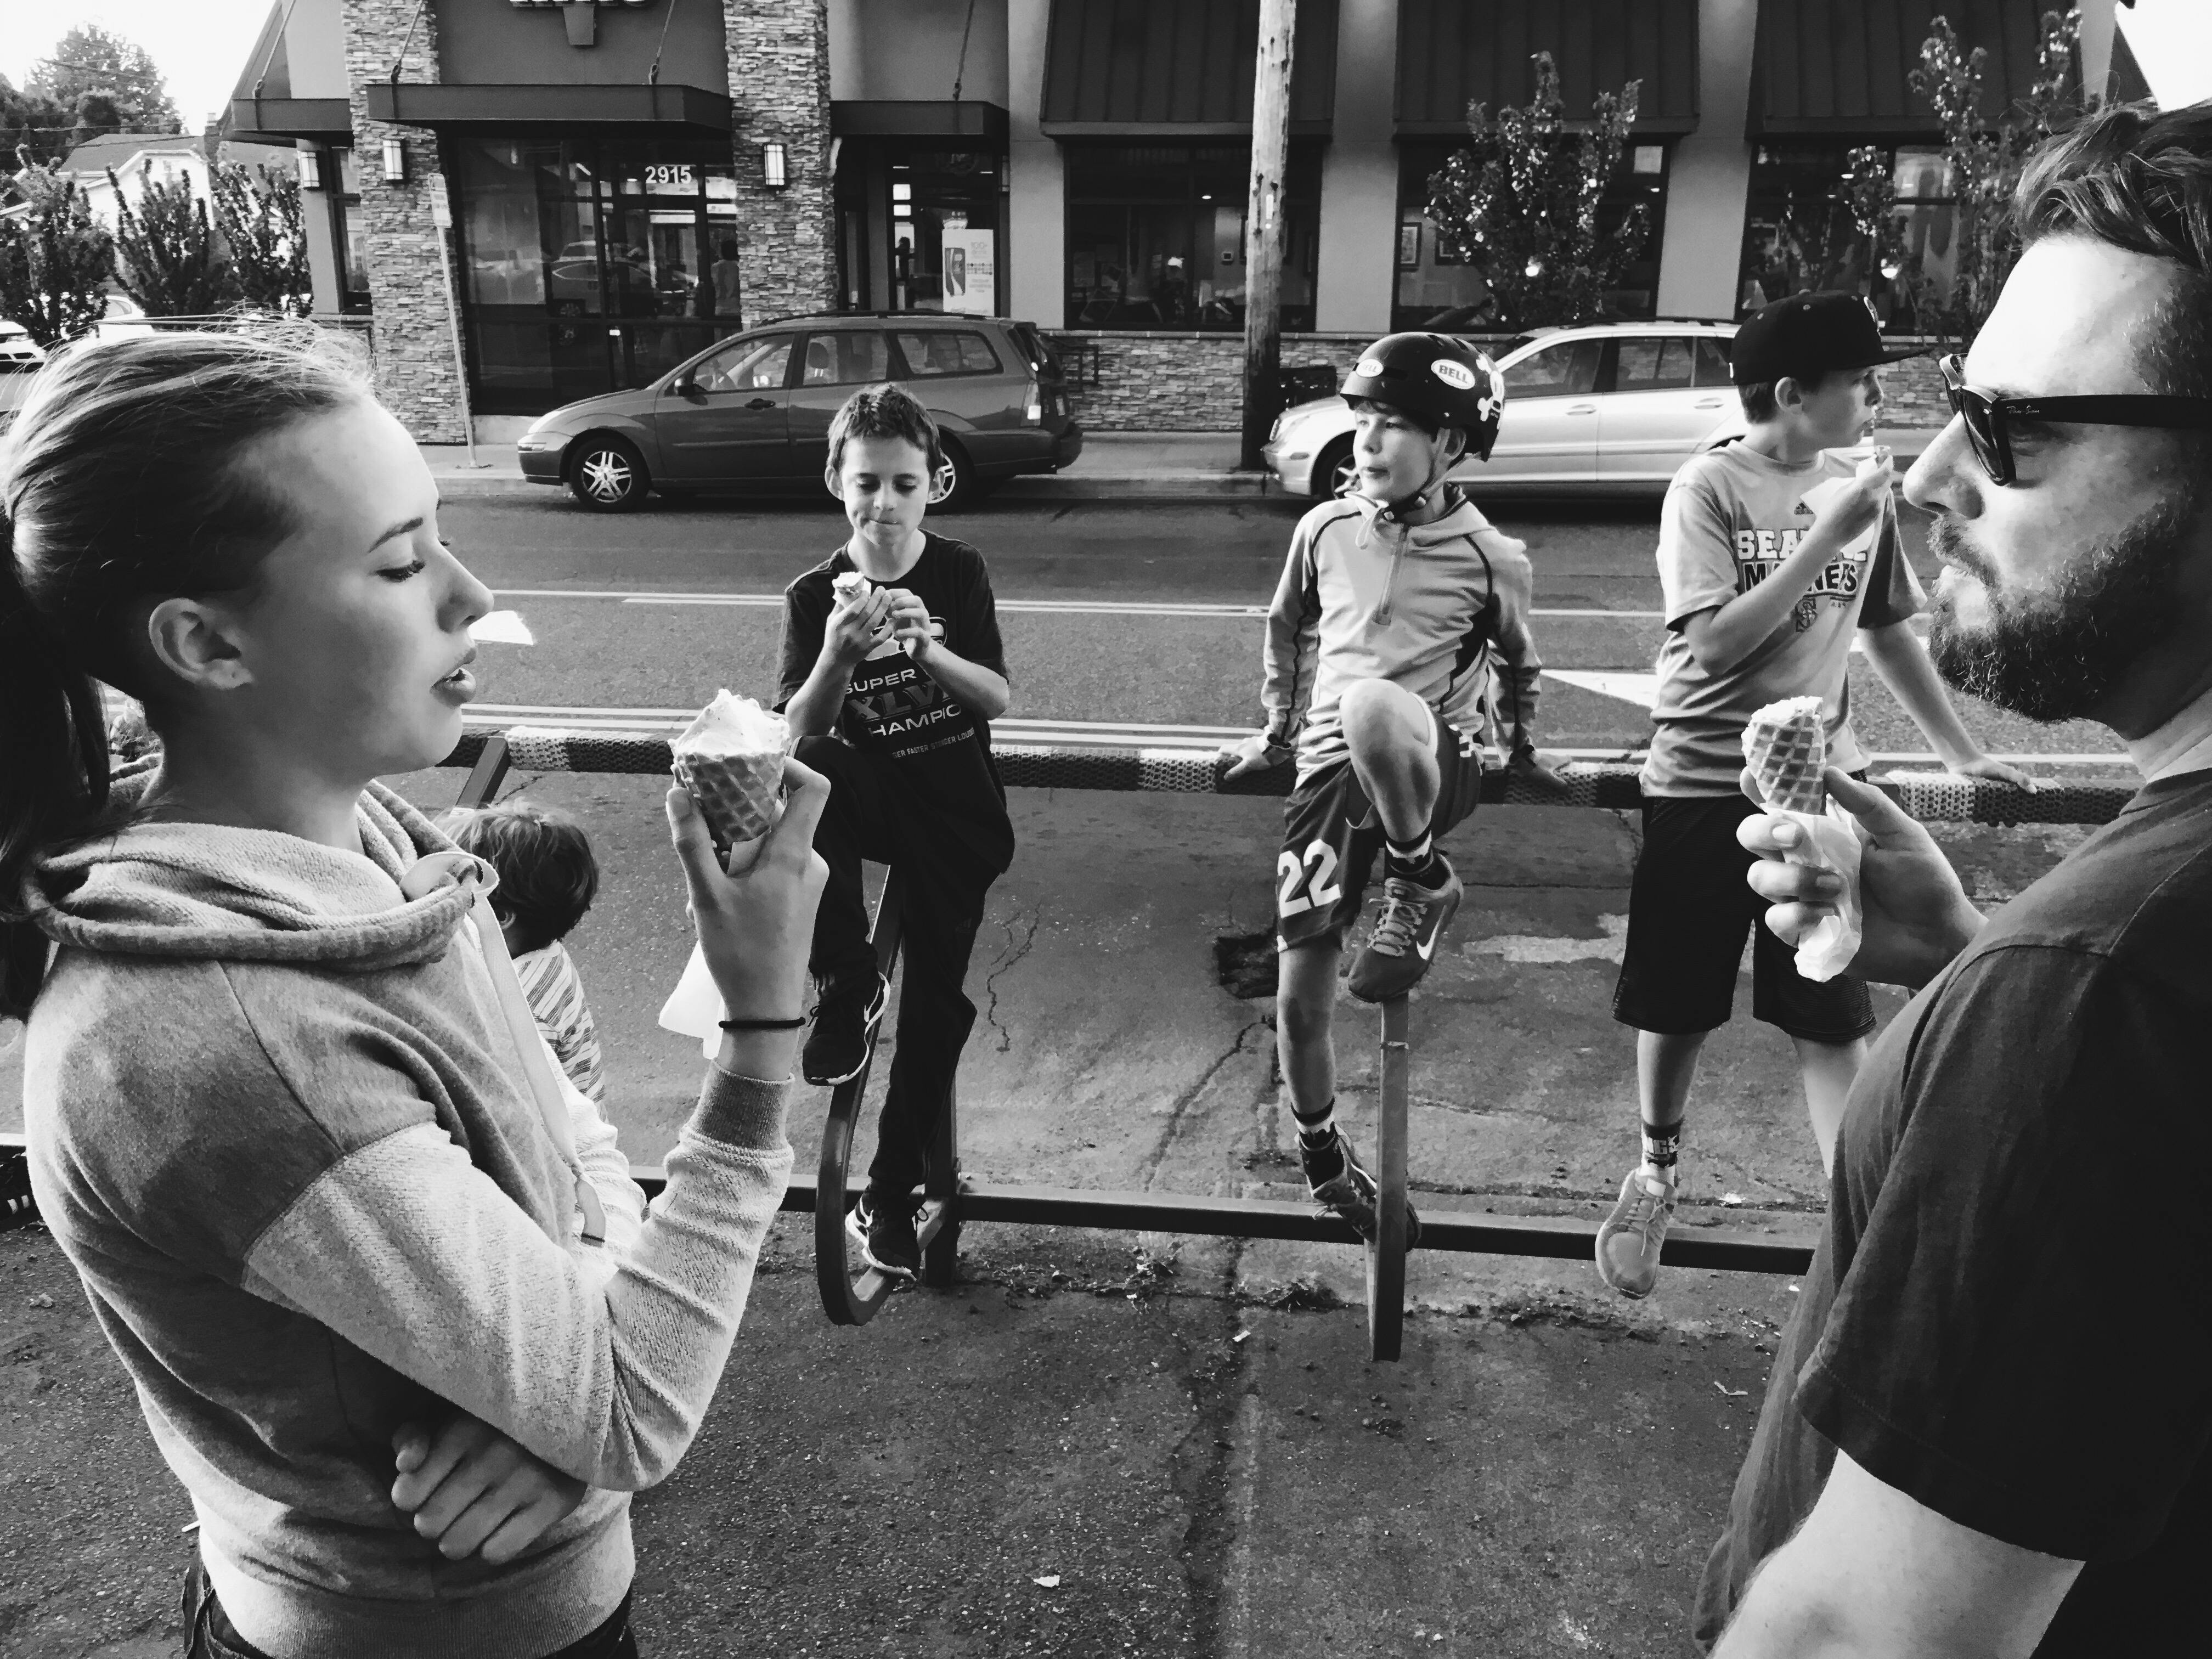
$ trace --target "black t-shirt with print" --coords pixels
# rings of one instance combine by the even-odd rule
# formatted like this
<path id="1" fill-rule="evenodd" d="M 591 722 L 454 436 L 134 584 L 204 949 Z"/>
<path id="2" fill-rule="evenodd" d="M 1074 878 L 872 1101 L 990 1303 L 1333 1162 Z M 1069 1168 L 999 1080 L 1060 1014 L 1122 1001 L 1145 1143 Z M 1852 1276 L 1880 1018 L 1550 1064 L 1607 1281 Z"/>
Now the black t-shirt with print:
<path id="1" fill-rule="evenodd" d="M 1012 860 L 1013 836 L 990 746 L 989 728 L 893 641 L 887 641 L 853 670 L 837 725 L 838 735 L 857 751 L 893 763 L 893 775 L 913 804 L 946 817 L 976 854 L 1002 871 Z M 933 634 L 954 654 L 1005 676 L 1004 653 L 988 570 L 981 554 L 968 544 L 924 532 L 924 550 L 904 576 L 884 586 L 912 592 L 928 610 Z M 827 561 L 795 579 L 787 588 L 778 708 L 784 708 L 806 682 L 819 658 L 829 616 L 835 605 L 834 578 L 857 568 L 842 546 Z"/>
<path id="2" fill-rule="evenodd" d="M 2197 1577 L 2212 1557 L 2212 1275 L 2206 1271 L 2205 1181 L 2212 1164 L 2212 1096 L 2206 1060 L 2212 1025 L 2212 771 L 2154 782 L 2054 870 L 1992 917 L 1976 942 L 1887 1026 L 1857 1078 L 1838 1143 L 1825 1236 L 1776 1359 L 1758 1428 L 1698 1599 L 1697 1637 L 1713 1641 L 1759 1562 L 1785 1542 L 1814 1504 L 1839 1447 L 1875 1478 L 1958 1523 L 2017 1547 L 2087 1563 L 2036 1653 L 2039 1656 L 2172 1651 L 2156 1638 L 2202 1627 Z"/>

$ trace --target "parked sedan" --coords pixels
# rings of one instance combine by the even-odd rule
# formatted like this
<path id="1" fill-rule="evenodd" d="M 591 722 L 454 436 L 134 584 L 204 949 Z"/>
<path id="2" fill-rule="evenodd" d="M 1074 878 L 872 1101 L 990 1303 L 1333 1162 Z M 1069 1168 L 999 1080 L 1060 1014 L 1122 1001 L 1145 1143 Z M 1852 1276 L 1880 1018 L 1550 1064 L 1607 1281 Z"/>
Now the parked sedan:
<path id="1" fill-rule="evenodd" d="M 1500 432 L 1489 461 L 1463 463 L 1451 476 L 1476 482 L 1486 493 L 1655 495 L 1662 493 L 1680 464 L 1726 422 L 1741 426 L 1741 410 L 1728 371 L 1728 346 L 1735 325 L 1722 322 L 1607 323 L 1538 331 L 1498 360 L 1508 392 Z M 1343 398 L 1333 396 L 1296 405 L 1279 416 L 1264 453 L 1267 465 L 1285 490 L 1321 497 L 1342 493 L 1353 483 L 1352 415 Z"/>
<path id="2" fill-rule="evenodd" d="M 957 511 L 1016 474 L 1058 471 L 1080 455 L 1084 434 L 1072 416 L 1060 361 L 1030 324 L 923 313 L 787 319 L 723 340 L 643 387 L 580 400 L 538 418 L 516 445 L 526 478 L 568 487 L 586 509 L 615 512 L 639 507 L 649 489 L 673 495 L 707 491 L 766 492 L 820 488 L 835 412 L 859 386 L 889 380 L 906 384 L 933 413 L 945 440 L 944 507 Z"/>

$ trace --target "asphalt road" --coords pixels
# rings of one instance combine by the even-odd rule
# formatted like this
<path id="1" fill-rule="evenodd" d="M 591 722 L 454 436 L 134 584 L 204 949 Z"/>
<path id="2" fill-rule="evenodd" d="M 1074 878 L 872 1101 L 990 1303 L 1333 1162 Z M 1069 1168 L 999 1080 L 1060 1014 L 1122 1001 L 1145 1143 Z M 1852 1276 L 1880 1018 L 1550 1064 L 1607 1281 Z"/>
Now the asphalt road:
<path id="1" fill-rule="evenodd" d="M 529 708 L 681 708 L 701 705 L 720 684 L 757 696 L 775 686 L 781 588 L 842 543 L 844 526 L 834 503 L 654 505 L 635 516 L 594 517 L 548 490 L 541 495 L 458 498 L 441 517 L 458 550 L 532 626 L 536 647 L 489 647 L 480 702 Z M 1016 719 L 1241 726 L 1256 720 L 1262 608 L 1271 597 L 1299 502 L 1226 501 L 1196 504 L 993 504 L 932 525 L 976 544 L 990 562 L 1007 645 Z M 1653 557 L 1655 507 L 1522 505 L 1498 510 L 1496 521 L 1528 544 L 1537 574 L 1537 641 L 1550 670 L 1539 737 L 1553 748 L 1621 751 L 1649 741 L 1647 677 L 1662 634 Z M 1966 719 L 1990 752 L 2025 755 L 2118 754 L 2117 739 L 2084 721 L 2045 727 L 1970 703 Z M 1870 752 L 1916 755 L 1928 746 L 1863 659 L 1854 659 L 1855 722 Z M 1924 580 L 1933 580 L 1919 514 L 1905 510 L 1909 551 Z"/>

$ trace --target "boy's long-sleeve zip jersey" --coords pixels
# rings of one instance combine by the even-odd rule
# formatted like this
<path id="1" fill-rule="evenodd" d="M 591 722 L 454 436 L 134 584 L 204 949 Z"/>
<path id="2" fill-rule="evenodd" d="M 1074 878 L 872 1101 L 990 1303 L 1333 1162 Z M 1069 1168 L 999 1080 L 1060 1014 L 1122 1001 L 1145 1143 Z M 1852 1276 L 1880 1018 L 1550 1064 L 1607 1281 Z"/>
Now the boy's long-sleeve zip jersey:
<path id="1" fill-rule="evenodd" d="M 404 800 L 374 785 L 359 804 L 360 854 L 264 830 L 130 818 L 145 777 L 118 781 L 118 829 L 46 857 L 25 884 L 24 903 L 58 950 L 27 1025 L 24 1093 L 33 1192 L 135 1387 L 158 1446 L 195 1504 L 201 1558 L 240 1634 L 275 1659 L 534 1659 L 575 1642 L 612 1613 L 634 1577 L 628 1494 L 666 1475 L 696 1432 L 720 1377 L 792 1164 L 781 1086 L 709 1070 L 700 1103 L 667 1159 L 668 1188 L 648 1218 L 613 1131 L 580 1091 L 564 1086 L 572 1146 L 562 1146 L 533 1102 L 470 915 L 472 893 L 449 878 L 410 898 L 410 868 L 452 845 Z M 396 1426 L 436 1424 L 458 1407 L 594 1488 L 517 1562 L 446 1561 L 390 1501 Z M 587 1244 L 573 1226 L 579 1170 L 602 1198 L 607 1238 Z"/>
<path id="2" fill-rule="evenodd" d="M 1344 690 L 1359 679 L 1383 679 L 1416 694 L 1448 723 L 1465 730 L 1480 726 L 1482 696 L 1494 671 L 1498 684 L 1492 706 L 1510 751 L 1532 745 L 1541 665 L 1528 625 L 1534 574 L 1528 558 L 1453 487 L 1445 514 L 1431 523 L 1408 526 L 1385 517 L 1377 501 L 1355 495 L 1317 506 L 1297 524 L 1269 615 L 1262 698 L 1269 740 L 1296 749 L 1301 775 L 1342 757 L 1347 752 L 1338 713 Z"/>

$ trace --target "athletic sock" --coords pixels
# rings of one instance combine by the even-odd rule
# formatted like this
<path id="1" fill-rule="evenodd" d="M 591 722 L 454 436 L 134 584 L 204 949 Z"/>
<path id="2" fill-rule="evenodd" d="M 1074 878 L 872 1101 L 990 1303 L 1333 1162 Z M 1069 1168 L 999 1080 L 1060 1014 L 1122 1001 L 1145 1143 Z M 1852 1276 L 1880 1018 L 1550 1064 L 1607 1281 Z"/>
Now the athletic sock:
<path id="1" fill-rule="evenodd" d="M 1656 1125 L 1647 1121 L 1642 1124 L 1643 1171 L 1671 1184 L 1674 1182 L 1682 1126 L 1680 1120 L 1670 1125 Z"/>
<path id="2" fill-rule="evenodd" d="M 1293 1107 L 1293 1117 L 1297 1126 L 1302 1164 L 1310 1182 L 1316 1186 L 1333 1177 L 1341 1170 L 1341 1156 L 1336 1150 L 1336 1131 L 1334 1121 L 1334 1097 L 1316 1116 L 1310 1118 L 1299 1116 Z"/>
<path id="3" fill-rule="evenodd" d="M 1432 835 L 1425 830 L 1418 838 L 1405 842 L 1386 837 L 1385 876 L 1405 879 L 1425 885 L 1434 879 L 1441 861 L 1435 851 Z"/>

